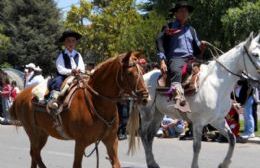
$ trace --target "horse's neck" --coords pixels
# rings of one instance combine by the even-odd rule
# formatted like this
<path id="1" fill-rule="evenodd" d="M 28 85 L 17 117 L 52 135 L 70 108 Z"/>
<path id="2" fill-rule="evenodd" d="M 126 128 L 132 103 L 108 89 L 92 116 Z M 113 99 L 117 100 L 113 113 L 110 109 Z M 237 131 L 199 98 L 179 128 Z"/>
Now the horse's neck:
<path id="1" fill-rule="evenodd" d="M 227 71 L 226 69 L 221 66 L 224 65 L 227 69 L 236 74 L 241 74 L 242 72 L 240 65 L 242 55 L 240 54 L 241 50 L 238 48 L 234 48 L 226 53 L 219 57 L 218 60 L 222 65 L 221 65 L 216 61 L 212 61 L 206 68 L 207 73 L 203 75 L 206 77 L 202 77 L 201 82 L 200 80 L 202 87 L 204 82 L 208 82 L 217 90 L 221 93 L 226 94 L 231 93 L 236 83 L 239 79 L 240 78 L 236 76 Z"/>
<path id="2" fill-rule="evenodd" d="M 119 88 L 117 85 L 118 71 L 119 71 L 117 66 L 111 62 L 108 62 L 97 69 L 90 80 L 89 83 L 95 91 L 96 91 L 100 94 L 107 97 L 115 97 L 119 96 L 119 92 L 120 92 Z"/>

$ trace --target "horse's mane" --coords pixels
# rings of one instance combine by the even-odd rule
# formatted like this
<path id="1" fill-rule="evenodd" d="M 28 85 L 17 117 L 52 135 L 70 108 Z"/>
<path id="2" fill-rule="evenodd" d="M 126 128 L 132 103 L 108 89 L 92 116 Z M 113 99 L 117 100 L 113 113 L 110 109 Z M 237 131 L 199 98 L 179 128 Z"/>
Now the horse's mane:
<path id="1" fill-rule="evenodd" d="M 206 80 L 209 76 L 214 70 L 214 69 L 218 63 L 217 64 L 216 60 L 212 59 L 208 64 L 202 64 L 201 67 L 200 82 L 201 80 L 200 85 L 202 85 L 205 80 L 206 82 Z M 221 55 L 217 58 L 219 61 L 223 59 L 227 58 L 232 55 L 234 55 L 233 53 L 239 50 L 243 46 L 245 42 L 242 42 L 240 43 L 228 51 Z"/>
<path id="2" fill-rule="evenodd" d="M 108 66 L 117 61 L 119 62 L 123 59 L 121 58 L 125 56 L 129 53 L 121 53 L 123 54 L 119 54 L 112 57 L 98 64 L 94 69 L 92 73 L 93 76 L 96 72 L 98 72 L 102 69 Z M 131 54 L 135 54 L 139 52 L 137 52 L 131 52 Z"/>
<path id="3" fill-rule="evenodd" d="M 112 57 L 100 63 L 94 68 L 94 72 L 109 64 L 113 62 L 119 58 L 119 56 L 115 56 L 113 57 Z"/>

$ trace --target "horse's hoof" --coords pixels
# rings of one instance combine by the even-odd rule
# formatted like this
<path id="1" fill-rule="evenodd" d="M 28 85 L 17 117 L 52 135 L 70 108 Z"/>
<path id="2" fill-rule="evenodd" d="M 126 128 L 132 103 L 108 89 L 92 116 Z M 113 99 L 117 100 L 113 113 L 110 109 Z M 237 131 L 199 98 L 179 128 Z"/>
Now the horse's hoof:
<path id="1" fill-rule="evenodd" d="M 148 168 L 160 168 L 158 164 L 154 165 L 148 165 Z"/>
<path id="2" fill-rule="evenodd" d="M 223 166 L 225 165 L 221 164 L 217 167 L 220 168 L 228 168 L 228 166 Z"/>

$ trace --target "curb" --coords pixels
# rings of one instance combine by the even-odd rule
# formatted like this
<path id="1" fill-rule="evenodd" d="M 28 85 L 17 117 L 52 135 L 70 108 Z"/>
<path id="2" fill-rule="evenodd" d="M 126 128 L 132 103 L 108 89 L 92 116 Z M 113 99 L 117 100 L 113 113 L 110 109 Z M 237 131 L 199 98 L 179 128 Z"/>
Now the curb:
<path id="1" fill-rule="evenodd" d="M 247 143 L 251 143 L 260 144 L 260 137 L 254 137 L 256 138 L 251 138 L 247 140 Z"/>

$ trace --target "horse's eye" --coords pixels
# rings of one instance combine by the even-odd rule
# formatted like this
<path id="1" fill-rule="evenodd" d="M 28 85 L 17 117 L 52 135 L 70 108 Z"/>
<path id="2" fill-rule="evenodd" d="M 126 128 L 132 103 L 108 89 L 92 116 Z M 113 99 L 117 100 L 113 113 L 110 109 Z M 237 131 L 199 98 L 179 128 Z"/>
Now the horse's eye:
<path id="1" fill-rule="evenodd" d="M 133 73 L 129 71 L 128 70 L 127 75 L 132 76 L 133 76 Z"/>

